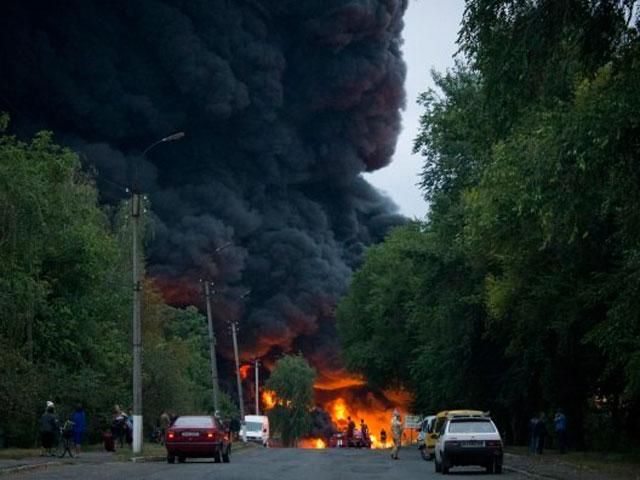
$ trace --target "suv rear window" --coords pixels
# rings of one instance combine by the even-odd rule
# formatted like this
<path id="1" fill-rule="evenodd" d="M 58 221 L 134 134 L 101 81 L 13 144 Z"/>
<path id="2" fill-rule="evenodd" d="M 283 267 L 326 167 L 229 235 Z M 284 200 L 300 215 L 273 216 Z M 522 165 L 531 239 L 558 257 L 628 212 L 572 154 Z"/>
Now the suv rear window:
<path id="1" fill-rule="evenodd" d="M 452 420 L 449 425 L 448 432 L 453 433 L 495 433 L 496 430 L 493 424 L 488 420 Z"/>
<path id="2" fill-rule="evenodd" d="M 203 416 L 193 416 L 189 417 L 178 417 L 173 425 L 175 427 L 187 427 L 206 428 L 210 428 L 214 427 L 213 419 L 211 417 Z"/>

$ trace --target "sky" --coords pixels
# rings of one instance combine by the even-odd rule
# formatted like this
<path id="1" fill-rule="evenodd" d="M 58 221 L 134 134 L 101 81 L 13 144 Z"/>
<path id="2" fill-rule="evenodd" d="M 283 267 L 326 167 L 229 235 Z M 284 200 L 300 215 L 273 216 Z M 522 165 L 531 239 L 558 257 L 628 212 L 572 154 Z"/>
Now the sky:
<path id="1" fill-rule="evenodd" d="M 399 207 L 401 213 L 409 217 L 424 217 L 428 208 L 417 185 L 422 164 L 422 157 L 412 154 L 413 143 L 418 131 L 419 119 L 423 109 L 416 102 L 418 95 L 434 85 L 431 76 L 431 70 L 443 71 L 453 66 L 453 56 L 457 49 L 456 41 L 464 8 L 464 0 L 411 0 L 405 16 L 404 39 L 403 53 L 407 65 L 406 94 L 406 108 L 403 113 L 403 129 L 398 139 L 396 151 L 391 164 L 387 167 L 370 174 L 365 174 L 365 178 L 379 189 L 387 193 Z"/>

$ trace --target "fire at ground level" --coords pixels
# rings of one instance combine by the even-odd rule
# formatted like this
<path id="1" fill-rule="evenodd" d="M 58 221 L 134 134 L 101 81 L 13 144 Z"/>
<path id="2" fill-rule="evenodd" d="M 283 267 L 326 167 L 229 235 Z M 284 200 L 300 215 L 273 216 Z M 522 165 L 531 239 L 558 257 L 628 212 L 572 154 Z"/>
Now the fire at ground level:
<path id="1" fill-rule="evenodd" d="M 335 437 L 332 443 L 332 435 L 347 432 L 349 417 L 356 424 L 356 430 L 355 437 L 359 437 L 360 423 L 363 419 L 368 429 L 371 448 L 390 448 L 392 444 L 391 440 L 390 423 L 392 412 L 396 407 L 404 417 L 412 398 L 407 392 L 399 391 L 374 391 L 369 388 L 360 380 L 353 380 L 350 386 L 335 388 L 315 388 L 316 409 L 313 414 L 314 425 L 310 437 L 302 439 L 298 442 L 298 448 L 326 448 L 332 446 L 336 446 Z M 277 399 L 272 391 L 263 391 L 261 396 L 263 406 L 267 411 L 276 405 Z M 384 429 L 386 433 L 386 441 L 381 440 L 381 433 Z M 343 438 L 341 442 L 345 447 L 347 439 Z"/>

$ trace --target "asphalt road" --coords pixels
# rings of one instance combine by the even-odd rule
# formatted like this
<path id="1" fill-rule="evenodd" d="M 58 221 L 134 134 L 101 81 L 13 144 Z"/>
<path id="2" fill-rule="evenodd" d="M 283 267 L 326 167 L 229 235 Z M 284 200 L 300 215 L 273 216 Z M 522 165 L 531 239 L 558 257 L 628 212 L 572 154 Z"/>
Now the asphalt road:
<path id="1" fill-rule="evenodd" d="M 487 475 L 483 469 L 470 467 L 454 469 L 448 477 L 434 473 L 433 462 L 424 462 L 414 448 L 401 451 L 400 460 L 393 461 L 386 451 L 346 449 L 331 449 L 319 450 L 250 448 L 232 455 L 231 464 L 216 464 L 211 461 L 191 459 L 184 464 L 150 463 L 109 463 L 97 465 L 80 464 L 52 467 L 46 469 L 10 475 L 3 478 L 50 480 L 68 479 L 73 480 L 95 479 L 114 480 L 130 479 L 167 480 L 196 480 L 213 478 L 227 480 L 338 480 L 344 479 L 373 480 L 379 479 L 392 480 L 451 478 L 501 478 L 519 480 L 527 478 L 508 471 L 502 475 Z"/>

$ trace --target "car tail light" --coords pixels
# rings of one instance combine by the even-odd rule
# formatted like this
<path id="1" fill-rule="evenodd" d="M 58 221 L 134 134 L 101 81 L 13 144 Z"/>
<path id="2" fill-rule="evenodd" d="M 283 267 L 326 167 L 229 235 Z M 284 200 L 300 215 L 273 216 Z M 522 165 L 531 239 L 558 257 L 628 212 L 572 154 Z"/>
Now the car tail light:
<path id="1" fill-rule="evenodd" d="M 169 433 L 168 431 L 167 438 L 170 439 L 174 439 L 175 437 L 175 433 L 171 431 Z"/>
<path id="2" fill-rule="evenodd" d="M 499 440 L 488 440 L 484 442 L 487 447 L 493 447 L 502 448 L 502 442 Z"/>
<path id="3" fill-rule="evenodd" d="M 207 438 L 214 438 L 214 433 L 212 432 L 208 432 L 207 434 Z"/>

